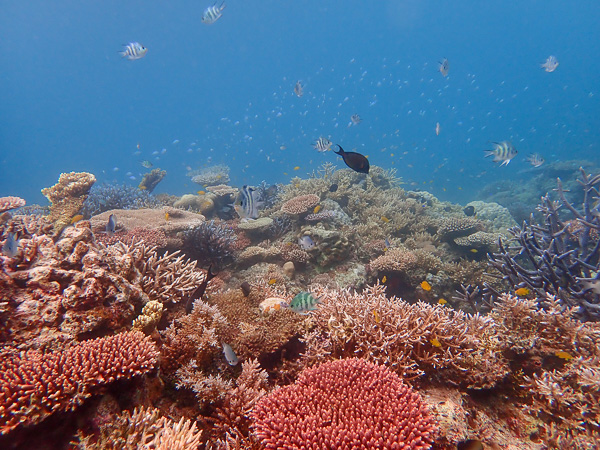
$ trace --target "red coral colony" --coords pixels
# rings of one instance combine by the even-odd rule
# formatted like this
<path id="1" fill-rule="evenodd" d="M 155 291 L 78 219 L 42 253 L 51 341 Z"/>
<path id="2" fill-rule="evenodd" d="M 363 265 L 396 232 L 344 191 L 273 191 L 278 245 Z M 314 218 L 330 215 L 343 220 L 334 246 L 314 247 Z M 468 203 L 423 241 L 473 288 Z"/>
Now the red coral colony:
<path id="1" fill-rule="evenodd" d="M 92 173 L 63 173 L 56 185 L 42 190 L 51 203 L 49 208 L 27 206 L 19 197 L 0 197 L 0 448 L 7 449 L 476 449 L 591 449 L 600 441 L 600 266 L 600 215 L 596 204 L 600 178 L 580 171 L 579 184 L 571 183 L 569 194 L 559 179 L 557 198 L 544 197 L 536 216 L 518 226 L 507 209 L 496 203 L 475 202 L 471 209 L 439 200 L 428 192 L 403 190 L 394 174 L 372 164 L 367 184 L 363 174 L 327 165 L 307 179 L 295 177 L 289 185 L 237 189 L 228 185 L 227 166 L 206 167 L 201 176 L 208 190 L 176 198 L 105 185 L 99 200 Z M 245 205 L 228 208 L 238 195 L 252 196 Z M 254 211 L 239 211 L 253 202 Z"/>

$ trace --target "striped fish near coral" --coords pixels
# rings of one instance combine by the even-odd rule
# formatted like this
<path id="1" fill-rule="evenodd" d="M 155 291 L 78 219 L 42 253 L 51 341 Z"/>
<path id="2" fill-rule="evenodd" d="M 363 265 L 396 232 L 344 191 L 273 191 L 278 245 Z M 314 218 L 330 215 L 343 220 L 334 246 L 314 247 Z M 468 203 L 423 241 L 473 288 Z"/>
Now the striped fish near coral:
<path id="1" fill-rule="evenodd" d="M 254 188 L 244 185 L 240 190 L 237 198 L 234 204 L 234 208 L 239 217 L 244 220 L 251 219 L 255 219 L 259 217 L 258 208 L 263 203 L 259 201 L 259 194 Z"/>
<path id="2" fill-rule="evenodd" d="M 514 146 L 508 141 L 502 141 L 498 143 L 496 142 L 493 143 L 494 149 L 485 151 L 485 157 L 493 156 L 493 162 L 501 162 L 500 166 L 508 165 L 510 162 L 518 153 Z"/>
<path id="3" fill-rule="evenodd" d="M 137 42 L 132 42 L 126 45 L 125 44 L 125 49 L 119 53 L 121 57 L 125 58 L 129 60 L 137 60 L 143 58 L 147 52 L 147 48 Z"/>
<path id="4" fill-rule="evenodd" d="M 212 24 L 216 22 L 222 15 L 223 11 L 226 6 L 224 2 L 217 6 L 216 2 L 213 6 L 208 7 L 205 9 L 201 18 L 202 23 L 207 24 Z"/>
<path id="5" fill-rule="evenodd" d="M 301 314 L 305 314 L 316 309 L 319 299 L 314 297 L 311 293 L 303 291 L 297 294 L 291 301 L 289 306 L 291 310 L 297 313 Z"/>

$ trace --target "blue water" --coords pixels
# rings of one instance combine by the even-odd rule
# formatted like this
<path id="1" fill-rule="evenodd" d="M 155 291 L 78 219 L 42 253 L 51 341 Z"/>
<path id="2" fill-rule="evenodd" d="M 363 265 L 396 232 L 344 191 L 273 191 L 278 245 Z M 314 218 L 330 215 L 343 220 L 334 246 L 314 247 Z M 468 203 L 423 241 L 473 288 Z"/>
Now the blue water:
<path id="1" fill-rule="evenodd" d="M 371 164 L 396 169 L 409 188 L 427 189 L 444 200 L 471 201 L 480 185 L 500 179 L 531 176 L 526 154 L 538 151 L 547 161 L 584 158 L 598 161 L 600 120 L 600 3 L 596 1 L 377 1 L 228 1 L 222 18 L 208 26 L 199 20 L 209 1 L 82 1 L 0 0 L 0 195 L 20 195 L 32 203 L 47 204 L 39 189 L 54 184 L 62 171 L 90 171 L 101 181 L 117 181 L 137 185 L 145 170 L 139 163 L 146 158 L 169 173 L 155 192 L 181 194 L 198 190 L 185 174 L 188 170 L 224 162 L 231 167 L 233 185 L 287 181 L 295 175 L 304 177 L 328 160 L 343 168 L 343 162 L 332 153 L 317 153 L 310 144 L 320 136 L 328 136 L 347 150 L 355 149 L 369 156 Z M 492 141 L 511 140 L 520 153 L 508 167 L 499 168 L 482 154 Z M 123 45 L 136 40 L 149 49 L 145 58 L 131 62 L 118 56 Z M 547 73 L 538 66 L 551 54 L 561 63 L 555 72 Z M 450 61 L 450 75 L 444 78 L 437 70 L 442 57 Z M 298 79 L 305 85 L 303 97 L 294 96 L 293 87 Z M 359 125 L 348 127 L 352 113 L 364 119 Z M 434 133 L 436 122 L 442 127 L 439 136 Z"/>

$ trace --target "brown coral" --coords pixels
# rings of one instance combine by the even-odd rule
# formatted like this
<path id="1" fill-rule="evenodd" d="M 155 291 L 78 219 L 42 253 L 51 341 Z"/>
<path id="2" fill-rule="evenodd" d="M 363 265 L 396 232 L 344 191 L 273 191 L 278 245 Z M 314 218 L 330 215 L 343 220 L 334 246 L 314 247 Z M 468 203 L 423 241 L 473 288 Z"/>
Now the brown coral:
<path id="1" fill-rule="evenodd" d="M 158 353 L 153 343 L 140 332 L 128 332 L 113 336 L 86 341 L 64 350 L 47 353 L 31 350 L 19 353 L 5 351 L 0 356 L 0 433 L 5 434 L 20 425 L 25 425 L 39 422 L 49 415 L 60 410 L 73 410 L 84 401 L 98 385 L 110 383 L 117 379 L 132 377 L 146 372 L 152 368 L 156 362 Z"/>
<path id="2" fill-rule="evenodd" d="M 90 190 L 96 179 L 93 174 L 85 172 L 61 173 L 58 183 L 51 187 L 42 189 L 42 194 L 48 198 L 51 203 L 50 208 L 49 220 L 54 223 L 54 230 L 55 234 L 59 234 L 66 226 L 70 224 L 72 218 L 79 213 L 88 195 Z"/>
<path id="3" fill-rule="evenodd" d="M 384 255 L 382 255 L 373 260 L 370 264 L 373 269 L 383 272 L 405 272 L 415 266 L 418 260 L 416 255 L 410 251 L 397 248 L 389 249 Z"/>
<path id="4" fill-rule="evenodd" d="M 320 199 L 319 195 L 313 194 L 309 194 L 305 195 L 301 195 L 293 198 L 285 202 L 281 207 L 281 211 L 288 214 L 296 214 L 294 215 L 302 214 L 308 212 L 312 208 L 319 203 Z"/>
<path id="5" fill-rule="evenodd" d="M 421 398 L 395 374 L 386 368 L 355 358 L 326 363 L 317 367 L 303 370 L 295 384 L 276 390 L 259 400 L 252 412 L 253 426 L 256 434 L 266 449 L 294 448 L 317 449 L 332 448 L 347 449 L 364 448 L 425 450 L 430 448 L 437 428 Z"/>
<path id="6" fill-rule="evenodd" d="M 0 197 L 0 213 L 13 209 L 25 206 L 26 202 L 25 200 L 19 197 L 13 196 L 7 196 L 5 197 Z"/>
<path id="7" fill-rule="evenodd" d="M 467 236 L 478 231 L 482 231 L 483 224 L 479 220 L 467 217 L 460 218 L 454 217 L 440 219 L 439 227 L 437 233 L 441 240 L 449 241 L 463 236 Z"/>

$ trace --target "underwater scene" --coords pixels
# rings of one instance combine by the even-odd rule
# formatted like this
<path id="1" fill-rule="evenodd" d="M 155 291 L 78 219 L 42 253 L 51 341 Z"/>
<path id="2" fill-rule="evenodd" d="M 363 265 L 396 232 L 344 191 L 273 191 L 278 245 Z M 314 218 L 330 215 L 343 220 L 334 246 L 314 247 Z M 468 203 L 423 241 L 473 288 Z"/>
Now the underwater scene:
<path id="1" fill-rule="evenodd" d="M 0 0 L 0 425 L 0 449 L 154 450 L 377 449 L 491 450 L 600 449 L 600 36 L 598 1 L 448 2 L 417 0 L 297 2 L 224 0 L 156 2 Z"/>

